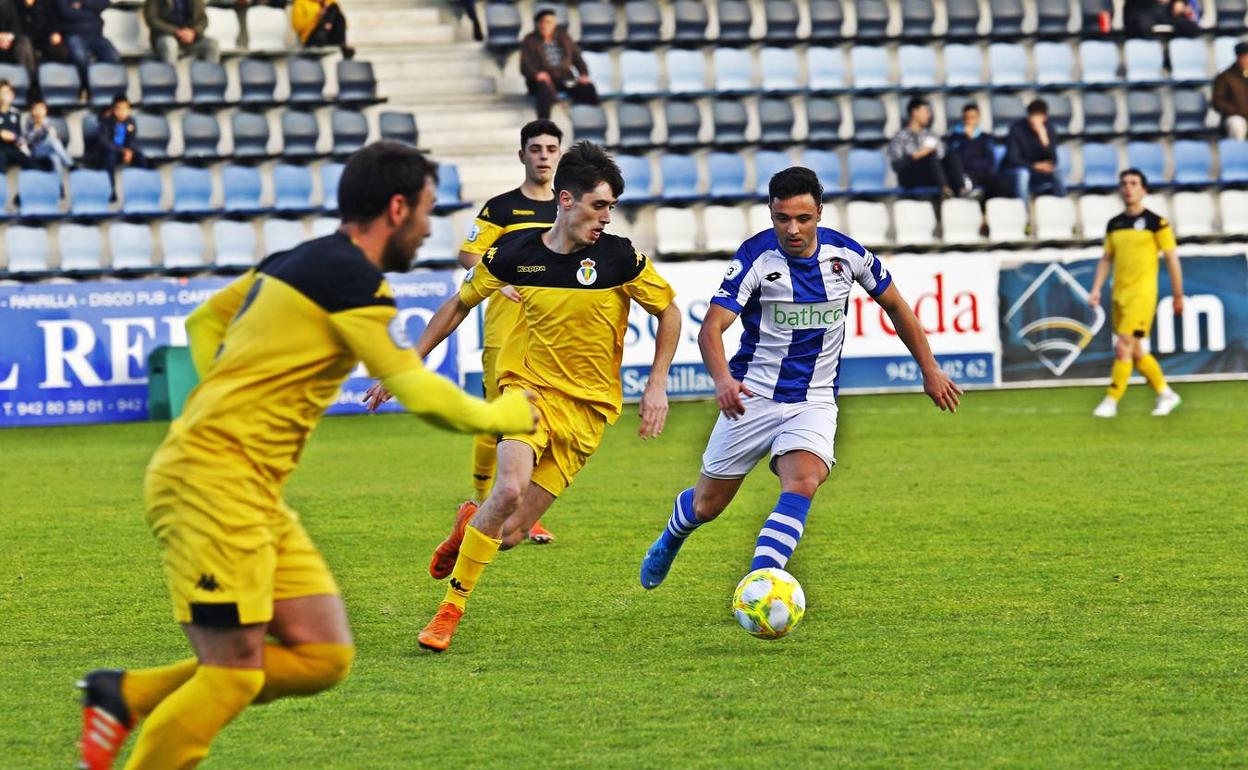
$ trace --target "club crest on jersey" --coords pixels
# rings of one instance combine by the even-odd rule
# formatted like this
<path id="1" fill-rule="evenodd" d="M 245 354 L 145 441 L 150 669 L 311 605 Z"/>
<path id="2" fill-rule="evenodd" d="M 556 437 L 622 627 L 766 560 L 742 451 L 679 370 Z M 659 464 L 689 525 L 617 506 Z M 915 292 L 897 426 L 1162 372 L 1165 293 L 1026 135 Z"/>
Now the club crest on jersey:
<path id="1" fill-rule="evenodd" d="M 592 285 L 597 279 L 596 263 L 593 259 L 588 258 L 581 260 L 576 276 L 579 283 L 584 286 Z"/>
<path id="2" fill-rule="evenodd" d="M 407 333 L 405 320 L 402 314 L 396 314 L 387 327 L 389 335 L 393 343 L 400 349 L 409 349 L 413 347 L 412 343 Z"/>

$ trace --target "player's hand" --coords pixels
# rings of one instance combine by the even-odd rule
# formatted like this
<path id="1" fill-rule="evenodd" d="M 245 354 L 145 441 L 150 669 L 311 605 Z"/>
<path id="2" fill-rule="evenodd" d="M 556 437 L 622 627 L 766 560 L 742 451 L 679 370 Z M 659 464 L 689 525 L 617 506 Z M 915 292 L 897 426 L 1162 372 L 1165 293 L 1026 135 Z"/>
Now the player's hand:
<path id="1" fill-rule="evenodd" d="M 731 420 L 736 420 L 746 412 L 741 396 L 753 397 L 753 393 L 740 381 L 731 378 L 725 382 L 716 384 L 716 402 L 724 416 Z"/>
<path id="2" fill-rule="evenodd" d="M 924 373 L 924 389 L 926 393 L 941 410 L 955 413 L 960 402 L 960 397 L 963 392 L 944 371 L 937 368 L 932 371 Z"/>
<path id="3" fill-rule="evenodd" d="M 376 382 L 367 390 L 363 400 L 369 412 L 375 412 L 380 406 L 388 401 L 392 398 L 392 394 L 385 388 L 381 382 Z"/>
<path id="4" fill-rule="evenodd" d="M 508 285 L 498 288 L 498 293 L 507 299 L 518 304 L 522 304 L 523 300 L 517 289 L 515 287 Z"/>
<path id="5" fill-rule="evenodd" d="M 1182 294 L 1177 294 L 1172 297 L 1173 310 L 1176 315 L 1181 315 L 1184 310 L 1184 298 Z"/>
<path id="6" fill-rule="evenodd" d="M 1099 306 L 1101 303 L 1101 289 L 1094 289 L 1089 293 L 1088 300 L 1090 306 L 1095 307 Z"/>
<path id="7" fill-rule="evenodd" d="M 653 380 L 647 384 L 640 403 L 640 411 L 641 424 L 638 435 L 643 439 L 653 438 L 661 435 L 669 409 L 668 399 L 666 391 L 666 382 Z"/>

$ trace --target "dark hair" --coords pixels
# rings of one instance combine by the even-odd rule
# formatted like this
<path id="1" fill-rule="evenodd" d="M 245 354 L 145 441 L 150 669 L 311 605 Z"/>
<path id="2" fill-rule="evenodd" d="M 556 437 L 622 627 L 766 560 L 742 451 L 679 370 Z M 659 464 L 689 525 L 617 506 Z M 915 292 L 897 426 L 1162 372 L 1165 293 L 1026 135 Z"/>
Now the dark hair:
<path id="1" fill-rule="evenodd" d="M 343 222 L 361 223 L 370 221 L 384 213 L 395 195 L 402 195 L 412 204 L 431 178 L 436 185 L 437 177 L 437 164 L 409 145 L 398 141 L 382 140 L 370 144 L 355 152 L 348 158 L 338 185 L 338 208 Z"/>
<path id="2" fill-rule="evenodd" d="M 534 23 L 537 24 L 541 22 L 541 20 L 547 16 L 557 16 L 556 10 L 548 6 L 538 9 L 534 15 Z"/>
<path id="3" fill-rule="evenodd" d="M 930 103 L 924 98 L 916 96 L 911 98 L 908 102 L 906 108 L 907 117 L 910 117 L 915 111 L 921 107 L 930 107 Z"/>
<path id="4" fill-rule="evenodd" d="M 1139 178 L 1142 186 L 1147 193 L 1149 187 L 1147 178 L 1143 171 L 1138 168 L 1133 167 L 1120 171 L 1119 178 L 1120 183 L 1128 176 L 1135 176 Z"/>
<path id="5" fill-rule="evenodd" d="M 110 104 L 114 107 L 124 102 L 125 103 L 130 104 L 130 101 L 126 95 L 122 93 L 119 93 L 114 96 Z"/>
<path id="6" fill-rule="evenodd" d="M 976 102 L 968 102 L 963 106 L 961 111 L 964 116 L 968 111 L 972 111 L 980 112 L 980 108 Z"/>
<path id="7" fill-rule="evenodd" d="M 15 92 L 15 89 L 11 81 L 7 79 L 0 79 L 0 89 L 5 88 L 6 87 Z"/>
<path id="8" fill-rule="evenodd" d="M 1025 109 L 1028 116 L 1036 114 L 1048 115 L 1049 110 L 1047 102 L 1043 99 L 1037 98 L 1030 102 Z"/>
<path id="9" fill-rule="evenodd" d="M 768 188 L 769 200 L 785 200 L 807 194 L 811 195 L 817 205 L 821 204 L 824 190 L 815 172 L 807 168 L 799 166 L 793 166 L 777 173 L 770 179 Z"/>
<path id="10" fill-rule="evenodd" d="M 569 191 L 577 200 L 604 182 L 609 185 L 615 198 L 621 196 L 624 190 L 624 181 L 617 165 L 602 147 L 587 140 L 582 140 L 562 155 L 553 180 L 556 194 L 564 190 Z"/>
<path id="11" fill-rule="evenodd" d="M 553 121 L 546 119 L 539 119 L 528 122 L 522 129 L 520 135 L 520 139 L 521 149 L 524 149 L 532 138 L 543 135 L 549 135 L 554 137 L 560 142 L 562 142 L 563 136 L 563 132 Z"/>

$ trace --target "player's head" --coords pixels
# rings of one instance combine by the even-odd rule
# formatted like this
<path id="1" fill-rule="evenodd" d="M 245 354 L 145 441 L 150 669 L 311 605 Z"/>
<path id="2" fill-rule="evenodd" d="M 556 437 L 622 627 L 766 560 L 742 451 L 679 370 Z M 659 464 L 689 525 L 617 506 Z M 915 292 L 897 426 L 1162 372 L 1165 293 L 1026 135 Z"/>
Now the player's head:
<path id="1" fill-rule="evenodd" d="M 437 180 L 437 164 L 409 145 L 395 141 L 379 141 L 368 145 L 350 156 L 342 173 L 338 188 L 338 206 L 343 224 L 355 225 L 362 232 L 371 232 L 375 227 L 387 236 L 381 256 L 381 269 L 391 272 L 405 272 L 409 270 L 418 248 L 430 232 L 429 217 L 434 205 Z"/>
<path id="2" fill-rule="evenodd" d="M 624 189 L 624 182 L 619 168 L 603 148 L 589 141 L 580 141 L 561 156 L 554 178 L 554 189 L 558 204 L 558 218 L 575 246 L 581 247 L 597 241 L 611 218 L 611 213 Z"/>
<path id="3" fill-rule="evenodd" d="M 534 21 L 536 30 L 541 37 L 545 39 L 550 39 L 554 32 L 558 23 L 558 19 L 555 10 L 549 7 L 545 7 L 535 12 Z"/>
<path id="4" fill-rule="evenodd" d="M 769 182 L 769 206 L 775 235 L 783 250 L 789 255 L 803 257 L 812 255 L 817 247 L 818 235 L 817 229 L 822 210 L 823 188 L 814 172 L 806 167 L 795 166 L 783 170 L 774 175 Z"/>
<path id="5" fill-rule="evenodd" d="M 1119 193 L 1126 205 L 1133 206 L 1143 201 L 1148 192 L 1148 183 L 1145 175 L 1140 169 L 1132 167 L 1122 171 L 1119 175 Z"/>
<path id="6" fill-rule="evenodd" d="M 545 118 L 528 122 L 521 130 L 519 157 L 525 168 L 526 180 L 533 185 L 550 186 L 561 154 L 562 130 L 553 122 Z"/>
<path id="7" fill-rule="evenodd" d="M 1048 116 L 1049 110 L 1047 102 L 1044 99 L 1038 98 L 1031 101 L 1026 108 L 1026 114 L 1028 122 L 1034 127 L 1038 128 L 1046 123 Z"/>
<path id="8" fill-rule="evenodd" d="M 933 117 L 932 110 L 929 102 L 925 99 L 921 97 L 912 97 L 907 104 L 907 123 L 914 123 L 917 121 L 918 125 L 925 128 L 931 124 Z"/>

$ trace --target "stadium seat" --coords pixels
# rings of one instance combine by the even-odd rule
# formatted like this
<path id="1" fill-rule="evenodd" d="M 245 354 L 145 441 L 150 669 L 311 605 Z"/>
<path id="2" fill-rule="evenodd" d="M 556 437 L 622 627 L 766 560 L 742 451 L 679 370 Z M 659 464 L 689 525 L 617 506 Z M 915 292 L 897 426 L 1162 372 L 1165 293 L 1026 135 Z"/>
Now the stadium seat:
<path id="1" fill-rule="evenodd" d="M 1074 160 L 1074 151 L 1071 144 L 1059 144 L 1057 151 L 1057 164 L 1063 180 L 1068 187 L 1074 187 L 1078 185 L 1078 179 L 1076 173 L 1076 166 Z"/>
<path id="2" fill-rule="evenodd" d="M 931 37 L 935 17 L 935 9 L 931 0 L 901 0 L 900 4 L 901 18 L 901 37 L 914 39 Z"/>
<path id="3" fill-rule="evenodd" d="M 271 53 L 283 52 L 289 49 L 292 37 L 290 23 L 284 10 L 272 7 L 254 5 L 248 8 L 246 15 L 246 26 L 248 38 L 248 49 L 252 51 Z"/>
<path id="4" fill-rule="evenodd" d="M 369 127 L 367 119 L 362 112 L 350 109 L 334 109 L 331 114 L 331 127 L 333 143 L 332 153 L 342 155 L 350 154 L 361 148 L 368 142 L 369 134 Z"/>
<path id="5" fill-rule="evenodd" d="M 1048 121 L 1059 135 L 1065 135 L 1069 133 L 1072 116 L 1072 105 L 1069 97 L 1062 93 L 1039 93 L 1038 97 L 1043 98 L 1048 106 Z"/>
<path id="6" fill-rule="evenodd" d="M 999 140 L 1004 139 L 1013 123 L 1026 117 L 1026 109 L 1021 98 L 1015 94 L 1009 94 L 993 93 L 990 98 L 990 106 L 992 118 L 992 135 Z"/>
<path id="7" fill-rule="evenodd" d="M 58 175 L 53 172 L 33 169 L 24 169 L 18 172 L 17 193 L 20 199 L 19 213 L 22 218 L 33 218 L 54 217 L 60 215 L 61 181 Z"/>
<path id="8" fill-rule="evenodd" d="M 1125 77 L 1126 81 L 1133 84 L 1162 82 L 1165 78 L 1163 71 L 1164 52 L 1160 41 L 1136 38 L 1127 40 L 1124 46 Z"/>
<path id="9" fill-rule="evenodd" d="M 812 40 L 825 41 L 838 41 L 843 38 L 844 13 L 841 0 L 809 0 L 808 7 L 811 23 L 811 29 L 810 36 Z"/>
<path id="10" fill-rule="evenodd" d="M 842 91 L 848 87 L 845 66 L 845 60 L 841 49 L 837 48 L 818 46 L 809 46 L 807 52 L 808 89 L 817 92 Z"/>
<path id="11" fill-rule="evenodd" d="M 239 15 L 233 7 L 228 8 L 209 5 L 206 9 L 207 25 L 204 36 L 217 41 L 222 52 L 229 52 L 237 50 L 239 46 L 240 31 Z"/>
<path id="12" fill-rule="evenodd" d="M 788 99 L 782 98 L 764 97 L 758 103 L 760 132 L 759 142 L 763 144 L 792 144 L 795 119 L 793 107 Z"/>
<path id="13" fill-rule="evenodd" d="M 857 24 L 855 39 L 864 40 L 885 38 L 888 34 L 887 28 L 889 23 L 889 9 L 885 0 L 854 0 Z"/>
<path id="14" fill-rule="evenodd" d="M 972 0 L 948 0 L 945 4 L 947 21 L 946 38 L 967 38 L 976 36 L 980 18 L 980 12 L 979 3 Z"/>
<path id="15" fill-rule="evenodd" d="M 665 116 L 667 128 L 667 135 L 666 144 L 673 146 L 690 146 L 699 144 L 699 134 L 701 126 L 701 114 L 698 106 L 694 102 L 675 100 L 664 101 Z"/>
<path id="16" fill-rule="evenodd" d="M 1145 89 L 1135 88 L 1127 91 L 1126 98 L 1129 134 L 1151 134 L 1161 132 L 1162 128 L 1161 124 L 1163 108 L 1160 94 L 1156 91 Z"/>
<path id="17" fill-rule="evenodd" d="M 169 158 L 169 145 L 171 138 L 171 132 L 168 120 L 164 115 L 135 111 L 133 115 L 136 124 L 135 141 L 140 150 L 149 160 L 158 161 Z"/>
<path id="18" fill-rule="evenodd" d="M 274 197 L 273 210 L 284 213 L 303 213 L 313 211 L 316 207 L 312 204 L 313 180 L 311 170 L 307 166 L 279 163 L 272 170 Z"/>
<path id="19" fill-rule="evenodd" d="M 876 149 L 852 148 L 848 152 L 849 192 L 859 194 L 884 194 L 893 191 L 886 183 L 887 171 L 886 159 L 882 150 Z M 851 222 L 853 217 L 849 216 Z"/>
<path id="20" fill-rule="evenodd" d="M 701 43 L 709 39 L 707 31 L 709 20 L 709 16 L 706 4 L 700 0 L 677 0 L 673 5 L 673 12 L 675 24 L 674 31 L 674 42 L 681 43 Z"/>
<path id="21" fill-rule="evenodd" d="M 1043 87 L 1067 87 L 1075 83 L 1073 50 L 1068 42 L 1037 41 L 1034 46 L 1033 53 L 1036 66 L 1036 84 Z"/>
<path id="22" fill-rule="evenodd" d="M 114 7 L 104 9 L 102 14 L 103 28 L 102 33 L 122 56 L 133 56 L 150 55 L 151 49 L 144 25 L 140 22 L 140 12 Z"/>
<path id="23" fill-rule="evenodd" d="M 804 90 L 799 83 L 799 66 L 797 50 L 790 48 L 766 47 L 760 51 L 760 61 L 762 76 L 762 89 L 767 92 L 786 92 L 793 93 Z"/>
<path id="24" fill-rule="evenodd" d="M 89 103 L 91 107 L 98 109 L 110 106 L 114 97 L 120 94 L 125 95 L 128 89 L 128 77 L 126 67 L 120 64 L 101 62 L 95 62 L 89 65 L 88 74 L 88 83 Z"/>
<path id="25" fill-rule="evenodd" d="M 1173 145 L 1172 150 L 1174 161 L 1174 182 L 1178 185 L 1204 186 L 1212 184 L 1212 156 L 1209 144 L 1205 141 L 1187 140 L 1176 140 Z"/>
<path id="26" fill-rule="evenodd" d="M 1223 139 L 1218 142 L 1219 162 L 1220 168 L 1219 181 L 1229 184 L 1243 184 L 1248 183 L 1248 142 L 1231 139 Z"/>
<path id="27" fill-rule="evenodd" d="M 436 194 L 436 205 L 441 208 L 454 207 L 461 207 L 463 203 L 461 196 L 462 186 L 458 168 L 455 164 L 443 163 L 439 170 L 439 179 Z"/>
<path id="28" fill-rule="evenodd" d="M 145 223 L 123 222 L 113 223 L 109 228 L 109 241 L 112 258 L 111 268 L 115 272 L 149 272 L 153 266 L 153 238 L 150 226 Z"/>
<path id="29" fill-rule="evenodd" d="M 82 88 L 77 69 L 71 65 L 52 62 L 45 62 L 38 67 L 39 81 L 43 97 L 51 109 L 77 106 Z"/>
<path id="30" fill-rule="evenodd" d="M 1165 219 L 1170 220 L 1172 216 L 1169 204 L 1169 200 L 1166 196 L 1150 191 L 1143 202 L 1145 207 Z"/>
<path id="31" fill-rule="evenodd" d="M 1036 34 L 1066 35 L 1070 26 L 1070 7 L 1067 0 L 1037 0 L 1037 17 Z M 1041 60 L 1037 54 L 1037 63 Z"/>
<path id="32" fill-rule="evenodd" d="M 1213 48 L 1214 68 L 1215 72 L 1220 72 L 1228 68 L 1235 60 L 1234 48 L 1238 42 L 1237 37 L 1225 36 L 1219 36 L 1213 42 Z"/>
<path id="33" fill-rule="evenodd" d="M 698 235 L 696 219 L 690 210 L 681 208 L 659 207 L 655 213 L 655 222 L 657 238 L 657 251 L 662 255 L 679 255 L 690 254 L 698 251 Z"/>
<path id="34" fill-rule="evenodd" d="M 766 27 L 765 40 L 770 43 L 791 43 L 797 40 L 797 28 L 799 21 L 799 13 L 797 3 L 792 0 L 767 0 L 764 4 Z"/>
<path id="35" fill-rule="evenodd" d="M 852 200 L 846 206 L 846 220 L 851 222 L 854 230 L 853 237 L 859 242 L 869 247 L 874 247 L 891 242 L 889 236 L 890 221 L 887 206 L 883 202 Z"/>
<path id="36" fill-rule="evenodd" d="M 580 41 L 582 45 L 591 46 L 610 45 L 614 40 L 617 17 L 614 6 L 606 2 L 584 2 L 579 5 L 580 27 L 581 25 Z M 504 31 L 504 37 L 509 45 L 515 45 L 520 28 L 520 18 L 518 13 L 515 13 L 515 30 L 508 29 Z M 512 6 L 503 6 L 511 11 Z M 493 42 L 493 34 L 490 41 Z"/>
<path id="37" fill-rule="evenodd" d="M 1245 13 L 1248 8 L 1248 4 L 1243 0 L 1215 0 L 1216 16 L 1216 29 L 1220 32 L 1224 31 L 1233 34 L 1242 34 L 1245 26 Z"/>
<path id="38" fill-rule="evenodd" d="M 458 247 L 463 240 L 456 237 L 453 221 L 450 217 L 440 216 L 430 218 L 431 231 L 421 248 L 417 260 L 422 263 L 441 260 L 452 260 L 458 253 Z"/>
<path id="39" fill-rule="evenodd" d="M 770 209 L 767 203 L 758 203 L 748 207 L 747 214 L 747 233 L 756 234 L 773 228 Z M 820 221 L 821 226 L 828 226 L 827 221 L 828 212 L 833 209 L 833 206 L 825 205 L 824 212 L 824 218 Z"/>
<path id="40" fill-rule="evenodd" d="M 338 211 L 338 186 L 345 164 L 338 162 L 329 162 L 320 165 L 320 174 L 322 197 L 322 208 L 327 211 Z"/>
<path id="41" fill-rule="evenodd" d="M 626 38 L 630 44 L 651 44 L 659 42 L 660 38 L 661 14 L 657 3 L 653 0 L 630 0 L 624 4 L 624 14 L 626 26 Z"/>
<path id="42" fill-rule="evenodd" d="M 1025 230 L 1027 223 L 1026 201 L 1014 198 L 991 198 L 986 203 L 986 214 L 990 239 L 999 242 L 1013 242 L 1026 240 Z"/>
<path id="43" fill-rule="evenodd" d="M 1075 236 L 1076 216 L 1075 204 L 1071 198 L 1048 195 L 1040 195 L 1035 200 L 1035 235 L 1038 240 L 1070 240 Z"/>
<path id="44" fill-rule="evenodd" d="M 1212 79 L 1209 71 L 1209 50 L 1205 40 L 1198 38 L 1175 38 L 1170 40 L 1168 48 L 1170 67 L 1170 82 L 1207 83 Z"/>
<path id="45" fill-rule="evenodd" d="M 993 88 L 1020 88 L 1028 84 L 1027 67 L 1028 58 L 1025 49 L 1018 43 L 997 43 L 989 44 L 988 52 L 989 82 Z"/>
<path id="46" fill-rule="evenodd" d="M 1114 84 L 1119 82 L 1119 56 L 1116 44 L 1105 40 L 1085 40 L 1079 43 L 1079 56 L 1081 64 L 1081 83 L 1085 85 L 1097 85 Z"/>
<path id="47" fill-rule="evenodd" d="M 1214 224 L 1216 209 L 1215 201 L 1209 193 L 1186 191 L 1175 193 L 1172 201 L 1175 233 L 1179 238 L 1208 236 L 1214 234 L 1216 230 Z"/>
<path id="48" fill-rule="evenodd" d="M 287 110 L 282 113 L 281 119 L 283 142 L 283 154 L 287 156 L 296 155 L 316 155 L 320 136 L 320 129 L 317 119 L 313 114 L 296 110 Z"/>
<path id="49" fill-rule="evenodd" d="M 1106 92 L 1083 92 L 1082 97 L 1082 104 L 1083 120 L 1082 133 L 1086 135 L 1116 134 L 1115 126 L 1117 119 L 1118 106 L 1114 94 Z"/>
<path id="50" fill-rule="evenodd" d="M 787 154 L 783 152 L 771 150 L 760 150 L 754 153 L 754 174 L 755 184 L 754 189 L 755 195 L 767 197 L 770 179 L 777 173 L 793 165 Z"/>
<path id="51" fill-rule="evenodd" d="M 701 49 L 688 50 L 680 49 L 670 49 L 667 54 L 668 91 L 674 95 L 687 96 L 695 96 L 707 93 L 706 60 Z"/>
<path id="52" fill-rule="evenodd" d="M 276 67 L 272 61 L 264 59 L 245 58 L 240 60 L 238 65 L 240 88 L 240 102 L 245 105 L 250 104 L 257 104 L 266 105 L 274 102 L 277 83 Z"/>
<path id="53" fill-rule="evenodd" d="M 25 68 L 15 64 L 0 63 L 0 79 L 8 80 L 14 89 L 16 105 L 26 105 L 28 93 L 30 86 L 29 76 Z"/>
<path id="54" fill-rule="evenodd" d="M 588 73 L 602 97 L 611 98 L 619 95 L 620 90 L 617 84 L 616 69 L 613 63 L 612 56 L 609 52 L 585 51 L 581 54 L 588 69 Z"/>
<path id="55" fill-rule="evenodd" d="M 176 104 L 177 100 L 178 75 L 175 67 L 163 61 L 142 61 L 138 67 L 138 74 L 142 105 L 149 109 L 161 107 L 170 107 Z"/>
<path id="56" fill-rule="evenodd" d="M 1221 225 L 1221 229 L 1224 235 L 1248 235 L 1248 217 L 1244 216 L 1244 212 L 1248 210 L 1248 190 L 1223 190 L 1218 194 Z"/>
<path id="57" fill-rule="evenodd" d="M 719 0 L 717 7 L 719 24 L 719 30 L 718 41 L 723 42 L 747 42 L 750 38 L 750 29 L 752 25 L 752 15 L 749 3 L 744 0 Z"/>
<path id="58" fill-rule="evenodd" d="M 295 219 L 274 218 L 265 219 L 262 226 L 263 240 L 263 254 L 268 255 L 283 251 L 290 250 L 305 240 L 305 233 L 302 221 Z"/>
<path id="59" fill-rule="evenodd" d="M 651 187 L 653 182 L 650 162 L 647 157 L 635 155 L 617 155 L 614 159 L 621 172 L 625 185 L 625 189 L 619 200 L 620 204 L 638 204 L 648 202 L 652 199 Z"/>
<path id="60" fill-rule="evenodd" d="M 750 193 L 746 186 L 746 167 L 743 157 L 738 153 L 712 152 L 707 156 L 707 163 L 709 182 L 709 198 L 719 200 L 740 200 L 750 197 Z"/>
<path id="61" fill-rule="evenodd" d="M 382 139 L 402 142 L 414 146 L 418 146 L 418 133 L 416 119 L 412 113 L 403 111 L 384 111 L 379 114 L 378 121 L 379 134 Z"/>
<path id="62" fill-rule="evenodd" d="M 747 49 L 716 48 L 713 54 L 715 91 L 721 95 L 735 93 L 747 93 L 754 91 L 754 71 L 752 55 Z"/>
<path id="63" fill-rule="evenodd" d="M 233 146 L 232 157 L 251 158 L 264 157 L 268 155 L 268 144 L 270 137 L 270 130 L 268 121 L 264 114 L 242 111 L 238 111 L 231 116 L 231 127 Z"/>
<path id="64" fill-rule="evenodd" d="M 163 180 L 158 170 L 128 167 L 120 170 L 120 194 L 122 198 L 121 212 L 128 216 L 153 216 L 165 213 L 162 205 L 163 193 Z"/>
<path id="65" fill-rule="evenodd" d="M 658 55 L 653 51 L 625 50 L 620 54 L 621 93 L 627 96 L 654 96 L 662 91 L 659 82 L 659 66 Z M 634 4 L 638 0 L 633 0 L 629 5 Z"/>
<path id="66" fill-rule="evenodd" d="M 884 141 L 888 138 L 885 132 L 887 117 L 887 110 L 882 100 L 860 97 L 856 97 L 851 100 L 853 127 L 853 139 L 858 142 L 869 142 Z"/>
<path id="67" fill-rule="evenodd" d="M 1014 36 L 1019 35 L 1023 32 L 1024 9 L 1022 0 L 989 0 L 989 6 L 992 18 L 991 34 L 995 36 Z"/>
<path id="68" fill-rule="evenodd" d="M 1112 145 L 1085 142 L 1082 146 L 1083 166 L 1083 178 L 1082 187 L 1086 189 L 1109 188 L 1117 187 L 1118 182 L 1117 175 L 1119 170 L 1118 153 Z"/>
<path id="69" fill-rule="evenodd" d="M 287 101 L 292 104 L 321 104 L 325 99 L 326 75 L 320 59 L 304 56 L 293 56 L 286 59 L 286 69 L 289 88 Z M 258 81 L 253 85 L 259 101 L 271 101 L 276 85 L 275 68 L 265 72 L 263 65 L 273 66 L 269 62 L 262 60 L 243 60 L 257 62 L 262 66 L 254 68 L 253 72 Z M 244 80 L 244 93 L 249 89 Z M 339 83 L 340 92 L 339 101 L 343 100 Z M 269 82 L 270 73 L 273 79 Z M 242 74 L 240 65 L 240 79 Z M 267 97 L 261 95 L 267 93 Z"/>
<path id="70" fill-rule="evenodd" d="M 253 222 L 223 219 L 214 222 L 212 227 L 215 252 L 214 263 L 217 267 L 228 268 L 246 268 L 256 264 L 257 240 Z"/>
<path id="71" fill-rule="evenodd" d="M 50 271 L 52 252 L 48 229 L 33 226 L 10 225 L 5 232 L 5 244 L 8 257 L 7 272 L 14 275 L 39 275 Z"/>
<path id="72" fill-rule="evenodd" d="M 841 192 L 845 189 L 842 180 L 840 157 L 836 152 L 827 150 L 808 149 L 803 152 L 801 164 L 815 172 L 823 187 L 825 199 L 830 196 Z"/>
<path id="73" fill-rule="evenodd" d="M 710 253 L 735 253 L 748 235 L 748 224 L 745 211 L 736 206 L 709 205 L 703 211 L 704 232 L 706 233 L 705 250 Z"/>
<path id="74" fill-rule="evenodd" d="M 1082 237 L 1089 240 L 1093 239 L 1100 240 L 1104 238 L 1108 221 L 1122 211 L 1122 202 L 1118 195 L 1102 194 L 1089 195 L 1085 194 L 1078 198 L 1079 217 Z"/>
<path id="75" fill-rule="evenodd" d="M 881 89 L 890 87 L 890 68 L 887 49 L 883 47 L 854 45 L 850 51 L 850 58 L 854 90 Z"/>
<path id="76" fill-rule="evenodd" d="M 247 214 L 263 211 L 261 204 L 262 186 L 261 174 L 258 169 L 253 167 L 230 164 L 221 168 L 221 176 L 223 196 L 223 210 L 230 213 Z"/>
<path id="77" fill-rule="evenodd" d="M 310 233 L 312 238 L 321 238 L 335 233 L 341 225 L 341 221 L 335 217 L 317 217 L 312 220 L 309 226 Z"/>
<path id="78" fill-rule="evenodd" d="M 1190 132 L 1200 132 L 1205 130 L 1209 110 L 1206 98 L 1202 91 L 1195 89 L 1187 90 L 1177 87 L 1172 90 L 1173 109 L 1174 117 L 1173 132 L 1177 133 Z"/>
<path id="79" fill-rule="evenodd" d="M 341 59 L 336 64 L 336 71 L 338 90 L 336 101 L 340 103 L 351 103 L 370 102 L 376 99 L 377 82 L 372 64 L 365 61 L 350 59 Z"/>
<path id="80" fill-rule="evenodd" d="M 60 268 L 62 272 L 72 274 L 77 273 L 81 274 L 98 272 L 103 269 L 104 253 L 102 230 L 98 225 L 90 224 L 62 223 L 58 229 L 58 238 L 60 258 Z"/>
<path id="81" fill-rule="evenodd" d="M 1112 19 L 1114 12 L 1114 0 L 1080 0 L 1078 9 L 1082 30 L 1099 34 L 1099 17 L 1103 14 L 1107 14 Z"/>
<path id="82" fill-rule="evenodd" d="M 625 102 L 619 104 L 617 108 L 617 115 L 619 142 L 619 146 L 630 149 L 647 147 L 653 144 L 654 119 L 648 103 L 637 103 Z"/>
<path id="83" fill-rule="evenodd" d="M 701 198 L 699 175 L 696 161 L 692 156 L 666 153 L 659 157 L 661 180 L 661 197 L 667 201 L 689 201 Z"/>
<path id="84" fill-rule="evenodd" d="M 178 165 L 173 168 L 171 175 L 173 190 L 173 200 L 172 211 L 179 214 L 194 215 L 201 215 L 213 212 L 216 208 L 212 205 L 213 185 L 212 173 L 209 169 L 183 165 Z"/>
<path id="85" fill-rule="evenodd" d="M 110 201 L 112 193 L 112 184 L 107 172 L 102 170 L 76 168 L 68 173 L 68 181 L 70 204 L 69 212 L 71 216 L 80 217 L 101 216 L 111 214 Z"/>
<path id="86" fill-rule="evenodd" d="M 193 106 L 200 107 L 218 106 L 226 103 L 226 93 L 228 86 L 228 76 L 222 64 L 193 59 L 189 65 L 189 77 L 191 85 L 191 102 Z M 240 61 L 240 78 L 244 75 L 243 65 Z M 243 97 L 246 101 L 246 83 L 244 79 Z M 271 89 L 270 96 L 264 101 L 271 101 Z"/>
<path id="87" fill-rule="evenodd" d="M 894 240 L 898 243 L 921 245 L 936 243 L 936 233 L 937 221 L 934 207 L 929 201 L 899 199 L 893 205 Z"/>
<path id="88" fill-rule="evenodd" d="M 962 198 L 951 198 L 941 201 L 941 218 L 942 240 L 951 244 L 974 243 L 982 240 L 981 229 L 983 218 L 978 201 Z"/>
<path id="89" fill-rule="evenodd" d="M 983 57 L 978 47 L 974 45 L 958 44 L 949 44 L 944 47 L 945 67 L 945 87 L 953 89 L 957 89 L 977 86 L 986 82 L 983 73 L 984 64 Z"/>
<path id="90" fill-rule="evenodd" d="M 192 272 L 203 269 L 205 265 L 204 254 L 205 248 L 202 227 L 197 223 L 169 220 L 159 223 L 160 237 L 163 255 L 162 265 L 165 270 L 173 272 Z"/>
<path id="91" fill-rule="evenodd" d="M 902 89 L 909 90 L 931 90 L 937 88 L 936 73 L 937 69 L 935 51 L 931 46 L 909 45 L 904 45 L 899 48 L 898 55 L 900 77 L 899 82 Z"/>
<path id="92" fill-rule="evenodd" d="M 713 142 L 718 145 L 740 144 L 746 142 L 746 132 L 749 120 L 746 105 L 738 100 L 717 99 L 712 104 L 712 111 L 714 127 Z"/>
<path id="93" fill-rule="evenodd" d="M 606 143 L 607 116 L 602 107 L 598 105 L 573 104 L 570 109 L 573 128 L 573 134 L 576 140 L 587 140 L 601 144 Z"/>
<path id="94" fill-rule="evenodd" d="M 219 156 L 219 146 L 221 138 L 220 127 L 215 116 L 196 112 L 188 112 L 183 115 L 182 122 L 182 130 L 184 146 L 182 156 L 186 158 L 213 158 Z"/>
<path id="95" fill-rule="evenodd" d="M 812 143 L 835 142 L 839 140 L 842 117 L 839 101 L 832 97 L 808 97 L 806 101 L 807 123 L 808 128 L 807 141 Z"/>

